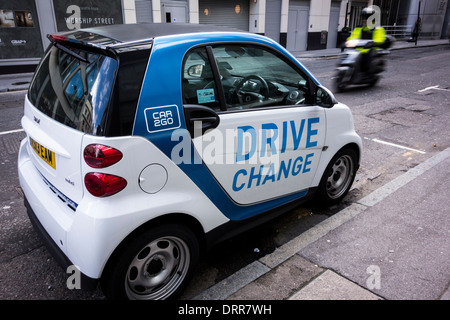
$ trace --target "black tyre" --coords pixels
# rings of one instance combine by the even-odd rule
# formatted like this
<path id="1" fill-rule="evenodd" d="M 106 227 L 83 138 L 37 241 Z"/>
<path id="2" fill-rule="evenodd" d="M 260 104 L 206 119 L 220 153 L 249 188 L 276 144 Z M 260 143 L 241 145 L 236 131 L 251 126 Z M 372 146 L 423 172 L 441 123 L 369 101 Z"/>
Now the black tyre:
<path id="1" fill-rule="evenodd" d="M 115 255 L 115 259 L 109 264 L 101 281 L 102 290 L 108 299 L 151 300 L 166 300 L 178 297 L 190 279 L 199 257 L 199 245 L 195 234 L 188 228 L 182 225 L 174 224 L 169 224 L 154 227 L 134 238 Z"/>
<path id="2" fill-rule="evenodd" d="M 345 72 L 343 71 L 337 71 L 334 77 L 334 88 L 336 92 L 344 92 L 346 88 L 347 85 L 344 81 Z"/>
<path id="3" fill-rule="evenodd" d="M 323 204 L 330 205 L 338 203 L 346 196 L 352 185 L 356 174 L 358 158 L 354 150 L 348 148 L 340 151 L 335 155 L 328 165 L 321 179 L 317 193 L 318 200 Z"/>
<path id="4" fill-rule="evenodd" d="M 378 83 L 380 78 L 377 76 L 369 83 L 369 87 L 373 87 L 374 86 Z"/>

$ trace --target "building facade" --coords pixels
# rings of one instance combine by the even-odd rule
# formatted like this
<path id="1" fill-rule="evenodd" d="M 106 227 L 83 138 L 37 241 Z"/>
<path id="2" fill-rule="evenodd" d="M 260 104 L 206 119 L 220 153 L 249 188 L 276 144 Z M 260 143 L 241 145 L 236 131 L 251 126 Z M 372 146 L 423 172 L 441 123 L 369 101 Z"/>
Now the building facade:
<path id="1" fill-rule="evenodd" d="M 363 8 L 373 4 L 380 8 L 380 24 L 384 26 L 388 32 L 399 38 L 408 38 L 419 16 L 421 23 L 421 32 L 419 38 L 436 39 L 447 36 L 449 20 L 448 0 L 107 0 L 0 0 L 0 73 L 14 72 L 15 67 L 22 65 L 36 65 L 48 44 L 47 34 L 56 32 L 103 25 L 126 23 L 195 23 L 219 25 L 268 36 L 294 52 L 338 47 L 345 35 L 346 28 L 352 29 L 360 23 L 360 13 Z"/>

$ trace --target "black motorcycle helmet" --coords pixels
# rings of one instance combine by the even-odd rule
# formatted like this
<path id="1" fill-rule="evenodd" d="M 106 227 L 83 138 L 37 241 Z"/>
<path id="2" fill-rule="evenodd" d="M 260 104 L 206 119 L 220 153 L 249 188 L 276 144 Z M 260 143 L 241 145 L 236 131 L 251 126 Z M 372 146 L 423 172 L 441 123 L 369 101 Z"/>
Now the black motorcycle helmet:
<path id="1" fill-rule="evenodd" d="M 375 10 L 373 8 L 369 7 L 365 8 L 361 11 L 361 16 L 362 20 L 368 20 L 369 17 L 375 13 Z"/>

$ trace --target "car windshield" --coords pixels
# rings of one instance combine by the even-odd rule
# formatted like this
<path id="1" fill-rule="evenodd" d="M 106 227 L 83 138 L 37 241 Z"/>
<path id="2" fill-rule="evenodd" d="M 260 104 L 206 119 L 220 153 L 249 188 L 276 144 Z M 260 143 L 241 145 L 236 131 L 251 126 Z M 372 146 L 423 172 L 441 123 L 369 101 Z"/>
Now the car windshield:
<path id="1" fill-rule="evenodd" d="M 37 71 L 29 90 L 29 98 L 36 108 L 48 116 L 63 124 L 83 132 L 98 135 L 103 135 L 107 112 L 117 66 L 116 60 L 100 54 L 78 49 L 69 48 L 69 53 L 52 46 L 45 55 Z"/>

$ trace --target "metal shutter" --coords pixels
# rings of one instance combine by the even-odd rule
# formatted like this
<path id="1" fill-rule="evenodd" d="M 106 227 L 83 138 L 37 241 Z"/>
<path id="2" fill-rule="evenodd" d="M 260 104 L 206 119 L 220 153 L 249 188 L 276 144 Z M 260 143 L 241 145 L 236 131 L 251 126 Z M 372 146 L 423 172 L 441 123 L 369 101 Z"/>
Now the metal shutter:
<path id="1" fill-rule="evenodd" d="M 280 35 L 281 13 L 281 0 L 266 0 L 266 7 L 265 30 L 265 35 L 269 37 L 278 42 L 280 41 Z"/>
<path id="2" fill-rule="evenodd" d="M 246 31 L 249 31 L 249 0 L 223 0 L 219 1 L 215 0 L 199 0 L 199 20 L 200 24 L 211 24 L 221 26 L 226 26 L 235 28 Z M 238 8 L 239 13 L 235 13 Z"/>
<path id="3" fill-rule="evenodd" d="M 136 17 L 136 21 L 137 23 L 148 22 L 153 22 L 152 11 L 152 0 L 135 0 Z"/>

